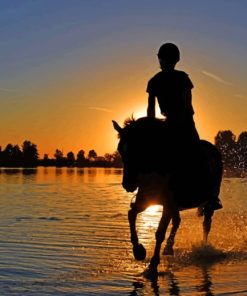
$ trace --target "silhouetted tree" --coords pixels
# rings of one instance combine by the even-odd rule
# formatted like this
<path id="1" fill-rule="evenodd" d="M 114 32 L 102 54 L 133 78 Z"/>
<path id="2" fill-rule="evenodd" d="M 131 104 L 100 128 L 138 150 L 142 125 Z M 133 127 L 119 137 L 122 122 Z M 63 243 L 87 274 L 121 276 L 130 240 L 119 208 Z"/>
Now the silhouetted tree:
<path id="1" fill-rule="evenodd" d="M 13 167 L 17 167 L 22 166 L 22 151 L 21 151 L 19 146 L 17 145 L 13 146 L 12 144 L 8 144 L 5 149 L 1 152 L 1 164 L 2 166 Z"/>
<path id="2" fill-rule="evenodd" d="M 3 151 L 6 155 L 11 156 L 13 151 L 13 145 L 11 144 L 7 144 L 7 145 L 4 150 L 5 151 Z"/>
<path id="3" fill-rule="evenodd" d="M 67 154 L 67 166 L 74 166 L 75 164 L 75 157 L 73 152 L 72 151 L 68 153 Z"/>
<path id="4" fill-rule="evenodd" d="M 78 167 L 82 167 L 86 165 L 85 151 L 81 149 L 77 154 L 77 157 L 76 162 Z"/>
<path id="5" fill-rule="evenodd" d="M 23 166 L 26 167 L 30 167 L 37 166 L 38 154 L 37 146 L 30 141 L 26 140 L 27 141 L 24 141 L 22 146 L 23 158 Z"/>
<path id="6" fill-rule="evenodd" d="M 113 161 L 113 154 L 106 153 L 104 156 L 106 162 L 112 163 L 111 162 Z"/>
<path id="7" fill-rule="evenodd" d="M 15 165 L 16 166 L 20 166 L 22 165 L 22 161 L 24 156 L 23 153 L 18 145 L 14 145 L 16 146 L 13 146 L 12 157 L 14 166 Z"/>
<path id="8" fill-rule="evenodd" d="M 46 161 L 50 160 L 49 159 L 49 158 L 48 154 L 44 154 L 43 160 Z"/>
<path id="9" fill-rule="evenodd" d="M 121 156 L 118 151 L 115 151 L 112 155 L 113 159 L 112 164 L 114 167 L 122 167 L 123 165 Z"/>
<path id="10" fill-rule="evenodd" d="M 239 164 L 240 169 L 244 170 L 245 172 L 247 169 L 247 131 L 243 132 L 239 135 L 237 143 L 238 150 Z"/>
<path id="11" fill-rule="evenodd" d="M 2 164 L 3 158 L 2 148 L 0 145 L 0 166 L 3 166 L 3 162 Z"/>
<path id="12" fill-rule="evenodd" d="M 224 166 L 225 169 L 231 171 L 238 168 L 238 160 L 237 153 L 238 151 L 236 141 L 236 137 L 233 133 L 232 131 L 228 130 L 224 131 L 219 131 L 215 138 L 215 144 L 221 153 Z"/>
<path id="13" fill-rule="evenodd" d="M 55 165 L 55 161 L 54 159 L 50 159 L 48 154 L 44 154 L 44 155 L 43 159 L 39 160 L 39 164 L 42 166 L 53 166 Z"/>
<path id="14" fill-rule="evenodd" d="M 7 144 L 7 145 L 3 151 L 2 154 L 2 162 L 3 166 L 11 166 L 12 164 L 12 159 L 13 149 L 13 145 L 11 144 Z"/>
<path id="15" fill-rule="evenodd" d="M 89 161 L 90 160 L 95 160 L 97 156 L 97 152 L 96 154 L 95 150 L 90 150 L 88 154 Z"/>
<path id="16" fill-rule="evenodd" d="M 61 150 L 57 149 L 56 150 L 54 156 L 56 160 L 59 160 L 63 158 L 63 152 Z"/>
<path id="17" fill-rule="evenodd" d="M 104 157 L 105 159 L 106 166 L 117 167 L 122 167 L 122 160 L 120 155 L 118 151 L 116 151 L 112 154 L 106 153 Z"/>
<path id="18" fill-rule="evenodd" d="M 63 152 L 61 150 L 57 149 L 56 150 L 54 156 L 56 160 L 56 166 L 60 167 L 65 166 L 66 166 L 66 159 L 63 155 Z"/>

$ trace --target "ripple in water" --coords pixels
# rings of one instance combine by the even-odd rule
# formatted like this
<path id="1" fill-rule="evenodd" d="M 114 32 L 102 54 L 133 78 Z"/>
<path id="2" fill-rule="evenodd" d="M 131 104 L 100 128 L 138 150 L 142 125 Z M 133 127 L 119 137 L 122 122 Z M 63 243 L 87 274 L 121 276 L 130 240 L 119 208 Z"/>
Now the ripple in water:
<path id="1" fill-rule="evenodd" d="M 247 295 L 247 223 L 246 200 L 247 186 L 246 179 L 224 179 L 221 192 L 224 209 L 215 213 L 208 245 L 202 244 L 202 219 L 196 217 L 196 211 L 186 211 L 181 213 L 182 219 L 181 226 L 177 234 L 175 246 L 175 256 L 162 257 L 158 276 L 151 279 L 144 278 L 143 272 L 148 266 L 155 245 L 155 233 L 161 214 L 161 208 L 140 214 L 137 221 L 137 226 L 140 239 L 147 249 L 147 259 L 141 263 L 133 260 L 132 249 L 129 239 L 129 232 L 127 214 L 132 196 L 126 193 L 121 186 L 121 170 L 101 169 L 68 169 L 39 168 L 31 176 L 19 170 L 8 172 L 4 169 L 0 175 L 0 220 L 0 285 L 1 295 L 147 295 Z"/>

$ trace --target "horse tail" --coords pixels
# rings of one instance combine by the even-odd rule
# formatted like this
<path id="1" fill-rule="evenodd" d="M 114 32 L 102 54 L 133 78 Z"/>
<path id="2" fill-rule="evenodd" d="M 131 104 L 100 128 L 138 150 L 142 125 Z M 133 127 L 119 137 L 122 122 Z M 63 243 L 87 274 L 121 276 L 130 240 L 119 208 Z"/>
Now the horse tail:
<path id="1" fill-rule="evenodd" d="M 222 157 L 220 152 L 215 145 L 205 140 L 201 140 L 201 142 L 203 149 L 206 153 L 206 156 L 208 160 L 209 167 L 212 183 L 212 193 L 214 198 L 216 198 L 219 196 L 223 173 L 223 166 Z"/>

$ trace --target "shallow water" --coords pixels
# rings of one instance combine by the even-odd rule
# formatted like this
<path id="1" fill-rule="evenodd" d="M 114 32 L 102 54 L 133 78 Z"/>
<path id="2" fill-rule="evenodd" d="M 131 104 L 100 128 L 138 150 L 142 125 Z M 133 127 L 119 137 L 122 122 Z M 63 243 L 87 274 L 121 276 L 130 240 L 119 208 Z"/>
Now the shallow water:
<path id="1" fill-rule="evenodd" d="M 196 217 L 196 210 L 182 212 L 182 221 L 176 240 L 174 257 L 162 257 L 158 276 L 147 280 L 142 273 L 148 265 L 155 242 L 155 232 L 161 213 L 161 208 L 152 212 L 148 210 L 139 215 L 137 224 L 140 240 L 147 249 L 147 258 L 143 263 L 133 260 L 128 228 L 127 213 L 132 195 L 125 192 L 121 186 L 122 171 L 118 169 L 70 169 L 40 168 L 36 170 L 8 169 L 0 169 L 0 295 L 202 295 L 247 295 L 247 179 L 223 179 L 221 193 L 224 209 L 216 212 L 214 218 L 208 246 L 201 244 L 202 234 L 202 218 Z"/>

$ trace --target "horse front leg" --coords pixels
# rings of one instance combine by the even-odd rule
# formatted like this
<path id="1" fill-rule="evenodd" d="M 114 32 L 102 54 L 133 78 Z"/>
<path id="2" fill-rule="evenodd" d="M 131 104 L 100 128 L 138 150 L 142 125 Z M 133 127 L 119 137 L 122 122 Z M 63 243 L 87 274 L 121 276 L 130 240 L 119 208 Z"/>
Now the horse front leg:
<path id="1" fill-rule="evenodd" d="M 139 244 L 138 237 L 136 229 L 136 222 L 137 214 L 141 212 L 141 211 L 134 203 L 133 205 L 132 203 L 131 208 L 128 213 L 128 217 L 130 229 L 131 238 L 131 242 L 133 246 L 133 253 L 136 260 L 144 260 L 146 257 L 146 251 L 143 245 L 141 244 Z"/>
<path id="2" fill-rule="evenodd" d="M 214 210 L 210 209 L 205 209 L 203 215 L 204 213 L 203 229 L 203 239 L 204 243 L 207 243 L 209 233 L 211 228 L 212 219 L 213 213 L 214 215 Z"/>
<path id="3" fill-rule="evenodd" d="M 166 245 L 163 251 L 163 255 L 174 255 L 174 251 L 173 248 L 175 240 L 175 236 L 180 224 L 181 220 L 180 216 L 179 211 L 172 217 L 172 227 L 170 233 L 170 234 L 167 240 Z"/>
<path id="4" fill-rule="evenodd" d="M 157 268 L 160 262 L 160 251 L 162 243 L 164 240 L 166 231 L 171 219 L 171 215 L 167 212 L 165 210 L 163 206 L 163 211 L 162 215 L 158 228 L 156 232 L 156 243 L 153 257 L 151 259 L 148 270 L 152 272 L 157 272 Z"/>

